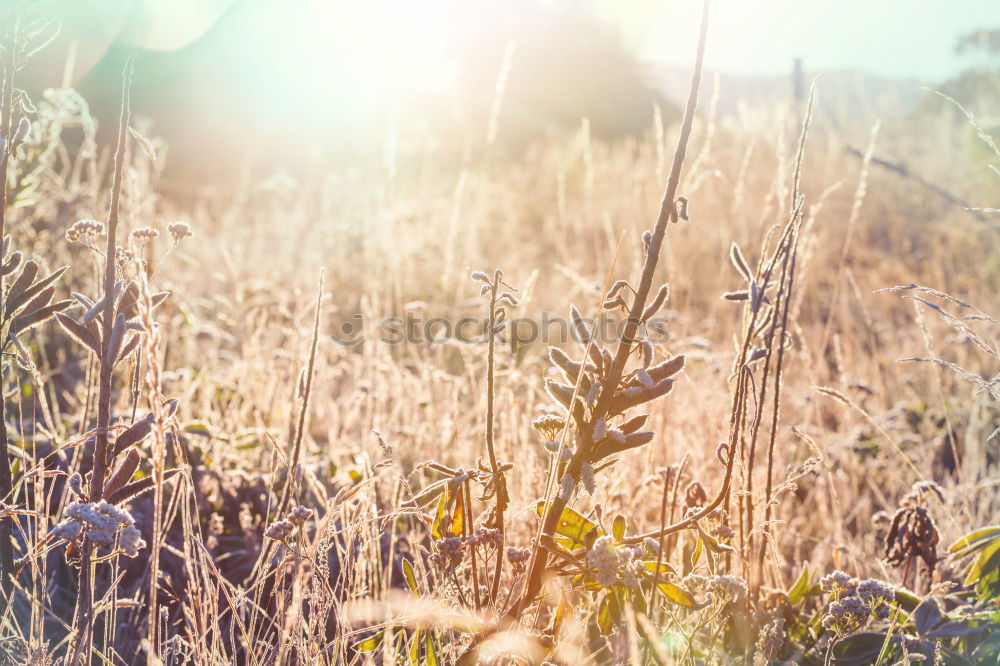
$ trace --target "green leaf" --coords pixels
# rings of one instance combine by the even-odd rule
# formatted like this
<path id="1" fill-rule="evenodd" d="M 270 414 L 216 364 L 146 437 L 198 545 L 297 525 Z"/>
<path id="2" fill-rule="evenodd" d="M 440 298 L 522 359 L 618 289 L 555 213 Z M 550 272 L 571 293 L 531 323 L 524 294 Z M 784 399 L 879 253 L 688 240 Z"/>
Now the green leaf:
<path id="1" fill-rule="evenodd" d="M 458 478 L 449 480 L 442 495 L 440 496 L 431 531 L 432 536 L 436 539 L 443 539 L 448 512 L 459 494 L 462 479 Z"/>
<path id="2" fill-rule="evenodd" d="M 597 535 L 603 535 L 603 531 L 597 525 L 569 507 L 564 507 L 555 530 L 556 534 L 570 539 L 576 547 L 586 547 L 586 536 L 589 531 L 597 529 Z M 538 501 L 536 505 L 536 513 L 540 518 L 544 517 L 546 506 L 545 501 Z"/>
<path id="3" fill-rule="evenodd" d="M 887 638 L 887 634 L 883 632 L 860 632 L 841 639 L 834 644 L 832 651 L 834 663 L 843 666 L 868 666 L 875 663 Z M 899 635 L 892 635 L 887 639 L 894 643 L 899 641 Z"/>
<path id="4" fill-rule="evenodd" d="M 372 652 L 378 648 L 382 641 L 384 634 L 380 632 L 372 636 L 357 642 L 352 645 L 352 647 L 355 651 L 364 653 L 368 652 Z"/>
<path id="5" fill-rule="evenodd" d="M 927 632 L 926 637 L 931 639 L 950 638 L 957 638 L 984 630 L 986 628 L 978 624 L 965 621 L 948 621 L 931 631 Z"/>
<path id="6" fill-rule="evenodd" d="M 996 539 L 1000 539 L 1000 525 L 996 526 L 989 526 L 977 529 L 961 537 L 949 546 L 948 551 L 951 557 L 955 559 L 961 559 L 986 546 L 990 540 Z"/>
<path id="7" fill-rule="evenodd" d="M 621 543 L 624 539 L 627 527 L 627 522 L 624 516 L 619 514 L 613 519 L 612 533 L 615 543 Z"/>
<path id="8" fill-rule="evenodd" d="M 451 517 L 451 532 L 453 536 L 462 536 L 463 534 L 465 519 L 465 495 L 460 489 L 456 496 L 455 507 Z"/>
<path id="9" fill-rule="evenodd" d="M 615 626 L 621 623 L 621 609 L 616 594 L 610 589 L 604 596 L 599 607 L 598 618 L 598 625 L 602 631 L 608 632 Z"/>
<path id="10" fill-rule="evenodd" d="M 788 596 L 790 604 L 794 605 L 800 602 L 810 591 L 811 587 L 808 563 L 805 563 L 799 577 L 796 582 L 788 592 Z"/>
<path id="11" fill-rule="evenodd" d="M 691 560 L 691 564 L 692 568 L 696 567 L 699 560 L 703 551 L 703 542 L 701 534 L 699 533 L 697 542 L 695 547 L 692 553 Z"/>
<path id="12" fill-rule="evenodd" d="M 184 432 L 195 435 L 207 438 L 211 438 L 213 436 L 210 425 L 204 421 L 193 421 L 184 425 L 183 428 Z"/>
<path id="13" fill-rule="evenodd" d="M 658 584 L 659 591 L 670 601 L 686 608 L 696 609 L 700 607 L 696 602 L 691 594 L 679 586 L 675 584 L 667 582 L 662 582 Z"/>
<path id="14" fill-rule="evenodd" d="M 435 643 L 432 632 L 427 632 L 425 636 L 425 663 L 428 666 L 437 666 L 439 662 L 437 655 Z"/>
<path id="15" fill-rule="evenodd" d="M 703 530 L 699 525 L 698 529 L 706 547 L 711 551 L 717 553 L 721 553 L 728 552 L 732 553 L 736 550 L 731 546 L 722 544 L 715 538 Z"/>
<path id="16" fill-rule="evenodd" d="M 1000 655 L 1000 630 L 996 630 L 983 640 L 976 648 L 973 652 L 972 656 L 983 663 L 987 663 L 986 658 Z"/>
<path id="17" fill-rule="evenodd" d="M 1000 538 L 986 546 L 969 566 L 966 570 L 967 575 L 963 585 L 969 586 L 977 585 L 979 581 L 989 576 L 1000 568 Z"/>
<path id="18" fill-rule="evenodd" d="M 902 588 L 897 588 L 895 592 L 895 600 L 901 609 L 911 614 L 915 609 L 923 600 L 910 592 Z"/>
<path id="19" fill-rule="evenodd" d="M 676 573 L 675 568 L 666 562 L 659 562 L 659 570 L 661 574 L 666 573 Z M 643 561 L 646 568 L 651 574 L 655 574 L 657 570 L 657 562 L 654 560 Z"/>
<path id="20" fill-rule="evenodd" d="M 419 658 L 420 654 L 421 636 L 422 632 L 419 630 L 415 630 L 409 652 L 409 659 L 412 666 L 419 666 L 420 663 Z"/>
<path id="21" fill-rule="evenodd" d="M 936 601 L 929 597 L 919 604 L 913 613 L 912 617 L 917 631 L 921 635 L 925 635 L 942 620 L 943 616 L 941 611 Z"/>
<path id="22" fill-rule="evenodd" d="M 402 566 L 404 577 L 408 585 L 415 596 L 419 597 L 420 595 L 417 585 L 412 564 L 408 559 L 404 558 L 402 562 Z"/>

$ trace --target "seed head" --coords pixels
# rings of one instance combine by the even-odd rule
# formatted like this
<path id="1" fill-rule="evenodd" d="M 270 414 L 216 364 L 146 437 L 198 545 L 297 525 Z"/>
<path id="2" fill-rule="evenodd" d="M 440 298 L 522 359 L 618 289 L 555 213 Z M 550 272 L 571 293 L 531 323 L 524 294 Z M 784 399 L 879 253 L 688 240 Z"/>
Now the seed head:
<path id="1" fill-rule="evenodd" d="M 90 244 L 96 236 L 104 234 L 104 224 L 92 219 L 81 219 L 71 225 L 67 230 L 65 234 L 67 241 L 75 243 Z"/>
<path id="2" fill-rule="evenodd" d="M 301 505 L 297 506 L 288 514 L 287 519 L 297 526 L 300 526 L 313 515 L 313 510 Z"/>
<path id="3" fill-rule="evenodd" d="M 838 597 L 843 596 L 850 596 L 854 594 L 857 588 L 858 581 L 848 574 L 840 570 L 836 570 L 822 577 L 820 582 L 820 586 L 823 591 L 833 594 Z"/>
<path id="4" fill-rule="evenodd" d="M 158 237 L 161 233 L 156 229 L 149 226 L 145 226 L 133 230 L 130 235 L 138 242 L 141 243 L 149 242 Z"/>
<path id="5" fill-rule="evenodd" d="M 175 221 L 167 226 L 168 232 L 176 243 L 180 242 L 183 239 L 193 235 L 193 231 L 188 223 L 181 221 Z"/>
<path id="6" fill-rule="evenodd" d="M 294 524 L 289 520 L 284 519 L 273 522 L 269 525 L 264 534 L 265 537 L 278 541 L 283 541 L 289 537 L 295 528 Z"/>
<path id="7" fill-rule="evenodd" d="M 553 414 L 545 414 L 536 418 L 532 423 L 533 427 L 548 441 L 556 440 L 559 435 L 562 431 L 565 425 L 565 420 Z"/>

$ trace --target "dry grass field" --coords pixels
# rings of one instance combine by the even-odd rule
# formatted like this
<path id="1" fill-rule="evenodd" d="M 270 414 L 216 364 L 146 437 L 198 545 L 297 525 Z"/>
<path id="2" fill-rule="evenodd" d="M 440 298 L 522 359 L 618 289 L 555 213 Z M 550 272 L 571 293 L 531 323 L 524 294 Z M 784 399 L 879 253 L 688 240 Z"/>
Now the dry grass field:
<path id="1" fill-rule="evenodd" d="M 30 51 L 30 29 L 5 28 L 2 112 L 3 439 L 0 460 L 0 662 L 14 664 L 907 664 L 995 664 L 1000 657 L 1000 323 L 1000 216 L 967 210 L 879 162 L 879 154 L 908 155 L 907 169 L 973 206 L 991 207 L 1000 191 L 975 128 L 953 102 L 931 94 L 921 118 L 839 125 L 803 100 L 715 113 L 711 78 L 683 122 L 655 123 L 640 137 L 598 141 L 585 123 L 509 158 L 487 151 L 457 167 L 401 157 L 395 167 L 316 170 L 308 177 L 248 177 L 178 198 L 161 194 L 160 176 L 169 147 L 129 116 L 127 88 L 142 66 L 126 69 L 122 116 L 95 119 L 108 128 L 120 123 L 117 143 L 98 143 L 86 100 L 67 88 L 31 100 L 17 88 L 17 72 Z"/>

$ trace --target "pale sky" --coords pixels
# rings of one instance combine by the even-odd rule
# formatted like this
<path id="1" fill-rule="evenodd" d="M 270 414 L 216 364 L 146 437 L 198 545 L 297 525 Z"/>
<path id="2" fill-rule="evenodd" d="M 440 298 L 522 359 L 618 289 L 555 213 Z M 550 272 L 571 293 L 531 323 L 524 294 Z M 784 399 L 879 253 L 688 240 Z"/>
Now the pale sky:
<path id="1" fill-rule="evenodd" d="M 979 28 L 1000 28 L 1000 0 L 713 0 L 706 67 L 729 74 L 782 74 L 790 71 L 793 57 L 802 56 L 806 70 L 860 69 L 890 77 L 938 80 L 949 77 L 975 61 L 971 55 L 957 56 L 953 48 L 959 36 Z M 629 42 L 637 46 L 645 59 L 676 65 L 689 65 L 692 61 L 702 3 L 698 0 L 597 0 L 604 15 L 618 20 Z"/>

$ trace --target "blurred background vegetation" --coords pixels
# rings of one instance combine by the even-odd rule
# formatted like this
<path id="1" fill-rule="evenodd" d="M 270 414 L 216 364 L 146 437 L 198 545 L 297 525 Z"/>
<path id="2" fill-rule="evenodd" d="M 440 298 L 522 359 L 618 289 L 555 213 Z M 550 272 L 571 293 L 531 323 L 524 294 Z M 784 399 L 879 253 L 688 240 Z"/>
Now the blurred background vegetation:
<path id="1" fill-rule="evenodd" d="M 668 31 L 644 40 L 635 38 L 637 24 L 650 23 L 653 33 L 663 30 L 648 2 L 634 0 L 612 7 L 598 1 L 513 0 L 499 4 L 442 0 L 425 3 L 378 1 L 362 8 L 339 2 L 276 2 L 272 0 L 51 0 L 59 31 L 22 80 L 32 93 L 62 84 L 78 87 L 99 119 L 116 118 L 122 65 L 129 54 L 139 53 L 134 108 L 170 146 L 164 185 L 181 193 L 201 182 L 225 183 L 240 173 L 284 171 L 301 177 L 319 161 L 366 167 L 403 160 L 461 164 L 487 151 L 513 156 L 551 132 L 574 131 L 586 117 L 592 137 L 606 140 L 650 131 L 656 107 L 667 125 L 676 119 L 690 70 L 650 58 L 662 42 L 687 42 L 692 36 Z M 967 56 L 947 81 L 897 79 L 857 70 L 825 72 L 819 110 L 835 125 L 855 121 L 869 111 L 918 114 L 940 110 L 940 100 L 919 90 L 931 84 L 957 99 L 976 100 L 979 108 L 990 108 L 995 100 L 1000 62 L 1000 31 L 988 27 L 952 38 L 954 51 Z M 796 81 L 791 56 L 785 72 L 751 75 L 754 54 L 730 53 L 727 62 L 744 73 L 720 78 L 717 106 L 723 112 L 732 112 L 756 97 L 771 102 L 800 95 L 814 75 L 808 55 Z M 713 49 L 726 55 L 729 32 L 723 23 Z M 987 127 L 997 124 L 988 113 L 980 119 Z M 111 122 L 99 126 L 105 138 L 112 131 Z M 845 52 L 852 37 L 845 33 Z"/>

